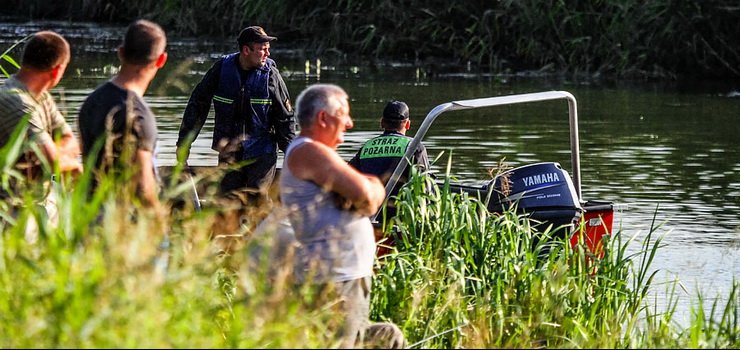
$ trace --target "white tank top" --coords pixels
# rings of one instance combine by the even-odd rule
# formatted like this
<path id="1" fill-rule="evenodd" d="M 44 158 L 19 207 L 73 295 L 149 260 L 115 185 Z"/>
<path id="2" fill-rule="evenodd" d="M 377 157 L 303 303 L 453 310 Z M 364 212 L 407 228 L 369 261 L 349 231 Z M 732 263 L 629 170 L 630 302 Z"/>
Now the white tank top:
<path id="1" fill-rule="evenodd" d="M 289 212 L 289 217 L 294 230 L 296 239 L 302 244 L 296 255 L 296 270 L 298 279 L 303 279 L 308 272 L 314 282 L 335 281 L 346 281 L 371 276 L 373 271 L 373 262 L 375 255 L 375 244 L 373 228 L 369 218 L 355 213 L 337 208 L 333 198 L 334 194 L 325 192 L 315 183 L 296 178 L 289 169 L 288 162 L 293 150 L 313 140 L 304 136 L 300 136 L 292 141 L 286 151 L 280 178 L 280 196 L 282 204 Z"/>

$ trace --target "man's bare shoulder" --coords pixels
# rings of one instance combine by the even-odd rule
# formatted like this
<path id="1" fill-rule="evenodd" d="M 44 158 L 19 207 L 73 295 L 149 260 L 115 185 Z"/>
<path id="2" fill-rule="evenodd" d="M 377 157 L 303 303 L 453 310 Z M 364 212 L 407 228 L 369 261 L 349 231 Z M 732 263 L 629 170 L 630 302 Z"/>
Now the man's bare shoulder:
<path id="1" fill-rule="evenodd" d="M 317 166 L 317 161 L 333 159 L 336 155 L 335 151 L 323 144 L 318 142 L 305 142 L 291 151 L 292 155 L 291 160 L 294 160 L 298 164 L 303 164 Z"/>

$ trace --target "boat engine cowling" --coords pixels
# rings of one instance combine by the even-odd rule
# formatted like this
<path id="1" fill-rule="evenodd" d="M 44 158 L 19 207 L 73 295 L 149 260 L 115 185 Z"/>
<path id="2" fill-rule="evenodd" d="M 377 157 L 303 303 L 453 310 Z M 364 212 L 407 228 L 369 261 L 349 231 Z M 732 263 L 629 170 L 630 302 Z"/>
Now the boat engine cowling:
<path id="1" fill-rule="evenodd" d="M 571 233 L 580 218 L 583 210 L 569 174 L 556 162 L 543 162 L 524 166 L 509 170 L 496 176 L 487 187 L 493 187 L 487 210 L 494 212 L 500 212 L 516 205 L 517 212 L 529 214 L 529 218 L 541 223 L 543 229 L 552 224 L 553 229 L 568 225 L 569 230 L 561 230 L 563 235 Z"/>

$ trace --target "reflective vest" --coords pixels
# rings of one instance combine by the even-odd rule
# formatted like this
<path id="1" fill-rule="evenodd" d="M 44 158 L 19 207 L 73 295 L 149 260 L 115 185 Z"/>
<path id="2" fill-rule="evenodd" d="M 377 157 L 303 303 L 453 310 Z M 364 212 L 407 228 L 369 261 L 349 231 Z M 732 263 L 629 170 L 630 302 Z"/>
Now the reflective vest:
<path id="1" fill-rule="evenodd" d="M 227 55 L 223 61 L 219 79 L 219 84 L 213 97 L 213 102 L 215 113 L 214 142 L 226 138 L 230 140 L 242 140 L 243 151 L 242 160 L 266 154 L 277 153 L 277 145 L 273 137 L 268 117 L 268 113 L 272 102 L 269 91 L 269 83 L 271 67 L 275 64 L 273 60 L 268 58 L 265 65 L 259 68 L 248 71 L 246 79 L 242 81 L 238 65 L 238 53 Z"/>

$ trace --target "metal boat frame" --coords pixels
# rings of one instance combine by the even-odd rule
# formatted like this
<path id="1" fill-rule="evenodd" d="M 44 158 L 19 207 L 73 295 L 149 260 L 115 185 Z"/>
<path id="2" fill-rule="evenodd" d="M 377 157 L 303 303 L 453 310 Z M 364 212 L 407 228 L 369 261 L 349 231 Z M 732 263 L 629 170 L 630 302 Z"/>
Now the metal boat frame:
<path id="1" fill-rule="evenodd" d="M 572 167 L 571 174 L 576 193 L 580 202 L 584 202 L 581 191 L 580 156 L 578 123 L 577 104 L 575 97 L 571 93 L 564 91 L 550 91 L 544 92 L 531 93 L 474 99 L 454 101 L 441 104 L 432 109 L 426 116 L 406 150 L 403 159 L 411 160 L 414 152 L 435 120 L 445 112 L 525 103 L 564 99 L 568 102 L 570 135 L 571 163 Z M 386 202 L 389 198 L 391 191 L 396 185 L 410 161 L 401 161 L 396 167 L 385 187 L 386 191 Z M 380 211 L 371 220 L 375 222 Z"/>

